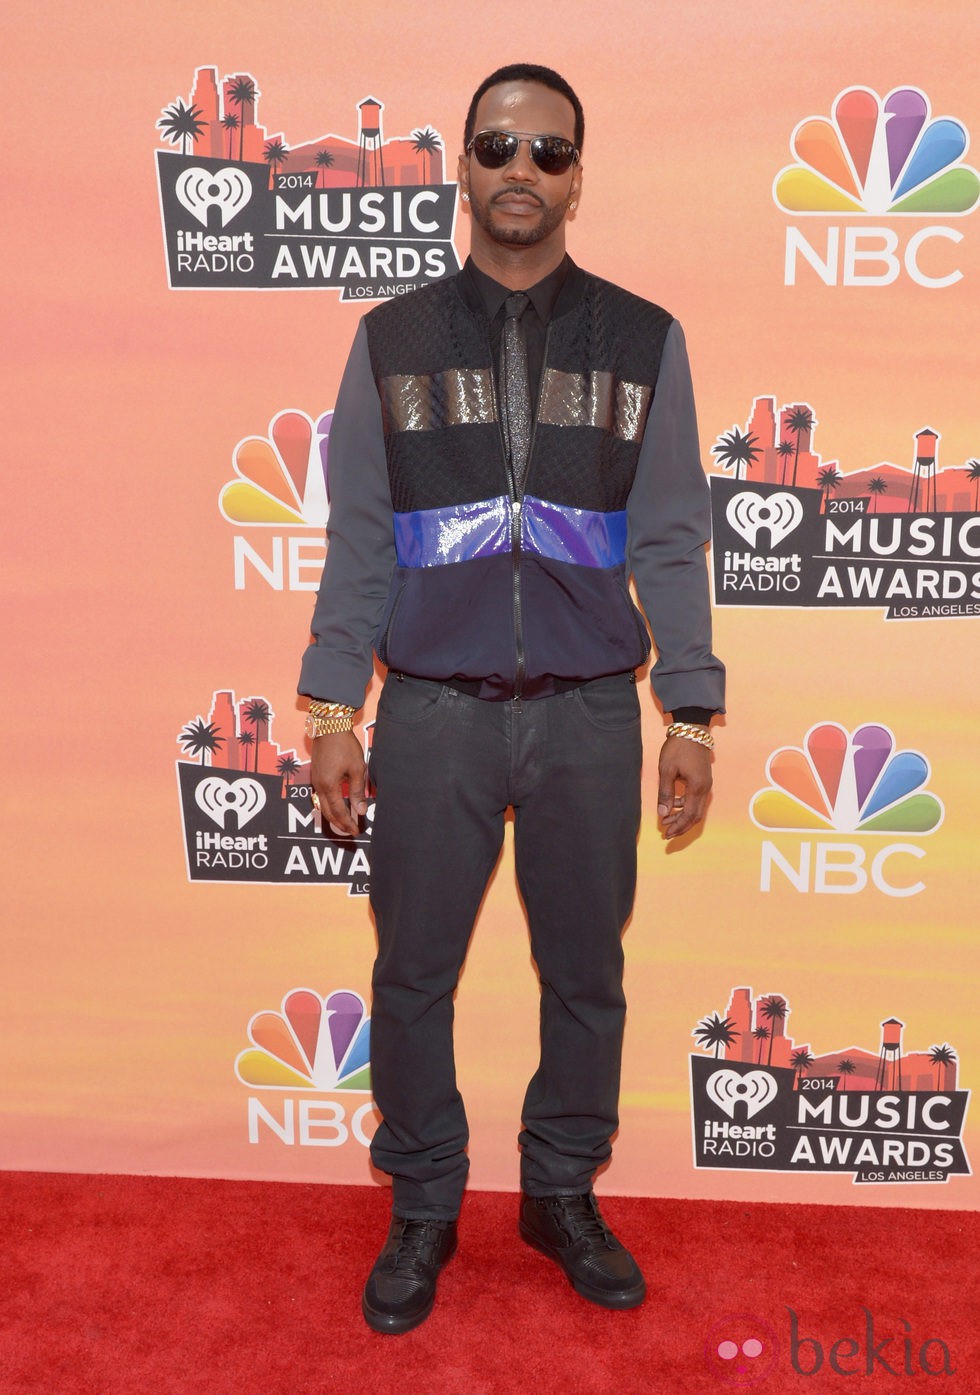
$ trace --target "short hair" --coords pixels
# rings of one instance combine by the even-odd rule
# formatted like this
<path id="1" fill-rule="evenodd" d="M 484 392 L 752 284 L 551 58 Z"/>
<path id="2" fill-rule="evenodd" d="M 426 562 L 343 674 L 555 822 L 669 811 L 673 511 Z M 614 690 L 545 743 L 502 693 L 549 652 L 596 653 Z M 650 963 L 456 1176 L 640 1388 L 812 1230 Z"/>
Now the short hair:
<path id="1" fill-rule="evenodd" d="M 580 100 L 568 82 L 552 69 L 540 65 L 525 63 L 516 63 L 499 68 L 489 75 L 477 88 L 470 102 L 464 128 L 464 147 L 468 145 L 475 133 L 476 110 L 483 95 L 491 88 L 502 83 L 520 81 L 537 83 L 565 97 L 572 106 L 574 114 L 574 145 L 581 151 L 584 140 L 584 114 Z"/>

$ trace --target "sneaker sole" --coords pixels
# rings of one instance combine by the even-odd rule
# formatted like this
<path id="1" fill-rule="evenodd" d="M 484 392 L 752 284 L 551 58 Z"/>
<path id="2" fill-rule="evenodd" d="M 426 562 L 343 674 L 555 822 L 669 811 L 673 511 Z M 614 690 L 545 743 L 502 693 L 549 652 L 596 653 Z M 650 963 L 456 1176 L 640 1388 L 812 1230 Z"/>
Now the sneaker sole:
<path id="1" fill-rule="evenodd" d="M 579 1295 L 599 1306 L 621 1310 L 639 1306 L 644 1300 L 646 1293 L 646 1284 L 643 1280 L 639 1286 L 612 1292 L 597 1289 L 576 1278 L 570 1273 L 563 1260 L 561 1251 L 555 1247 L 550 1246 L 529 1229 L 523 1221 L 519 1221 L 519 1231 L 522 1238 L 527 1244 L 556 1263 L 563 1271 L 574 1289 Z"/>

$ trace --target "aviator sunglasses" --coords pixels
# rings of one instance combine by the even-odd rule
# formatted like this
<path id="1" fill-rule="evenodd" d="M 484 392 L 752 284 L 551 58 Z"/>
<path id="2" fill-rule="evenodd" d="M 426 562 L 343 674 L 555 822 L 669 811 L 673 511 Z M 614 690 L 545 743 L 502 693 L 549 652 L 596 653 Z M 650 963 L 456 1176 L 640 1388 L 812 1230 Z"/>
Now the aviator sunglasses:
<path id="1" fill-rule="evenodd" d="M 579 150 L 567 139 L 553 135 L 534 135 L 530 133 L 486 130 L 476 134 L 466 147 L 467 153 L 473 152 L 481 166 L 490 169 L 501 169 L 516 157 L 521 143 L 528 143 L 532 160 L 543 173 L 550 175 L 558 175 L 567 171 L 579 158 Z"/>

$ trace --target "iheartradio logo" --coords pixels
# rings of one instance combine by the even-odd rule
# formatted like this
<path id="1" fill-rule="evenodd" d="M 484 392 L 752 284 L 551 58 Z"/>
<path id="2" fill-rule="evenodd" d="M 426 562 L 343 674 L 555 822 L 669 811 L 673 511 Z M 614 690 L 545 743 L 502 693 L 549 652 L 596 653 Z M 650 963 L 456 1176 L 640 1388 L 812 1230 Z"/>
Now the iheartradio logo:
<path id="1" fill-rule="evenodd" d="M 749 1120 L 770 1104 L 778 1092 L 778 1086 L 774 1077 L 766 1071 L 754 1070 L 742 1074 L 730 1069 L 720 1069 L 711 1075 L 706 1084 L 706 1092 L 711 1100 L 730 1118 L 734 1118 L 737 1104 L 742 1103 L 746 1109 L 746 1116 Z"/>
<path id="2" fill-rule="evenodd" d="M 247 176 L 233 165 L 214 172 L 198 167 L 187 168 L 176 178 L 175 193 L 181 205 L 207 229 L 209 208 L 219 209 L 222 229 L 250 202 L 253 187 Z"/>
<path id="3" fill-rule="evenodd" d="M 266 802 L 265 792 L 258 781 L 249 777 L 228 781 L 216 775 L 200 781 L 195 789 L 195 799 L 198 806 L 213 822 L 224 828 L 227 814 L 232 811 L 236 814 L 239 829 L 243 827 L 262 810 Z"/>
<path id="4" fill-rule="evenodd" d="M 776 547 L 798 527 L 803 518 L 803 508 L 798 498 L 787 492 L 773 493 L 766 497 L 755 492 L 746 490 L 735 494 L 728 503 L 726 517 L 729 524 L 750 546 L 755 547 L 758 533 L 761 528 L 768 529 L 772 547 Z"/>

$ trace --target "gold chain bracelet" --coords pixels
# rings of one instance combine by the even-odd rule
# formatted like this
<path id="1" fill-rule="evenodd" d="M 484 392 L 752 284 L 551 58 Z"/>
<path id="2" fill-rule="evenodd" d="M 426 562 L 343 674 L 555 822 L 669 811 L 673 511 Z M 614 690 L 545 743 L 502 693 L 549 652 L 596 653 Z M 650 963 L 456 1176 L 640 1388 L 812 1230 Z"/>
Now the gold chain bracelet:
<path id="1" fill-rule="evenodd" d="M 707 728 L 696 724 L 679 722 L 671 724 L 667 729 L 666 733 L 667 737 L 676 736 L 693 741 L 709 749 L 713 749 L 715 744 L 713 736 Z"/>
<path id="2" fill-rule="evenodd" d="M 353 719 L 356 709 L 352 706 L 339 703 L 316 700 L 311 700 L 306 721 L 306 734 L 312 738 L 328 734 L 341 734 L 353 730 Z"/>

